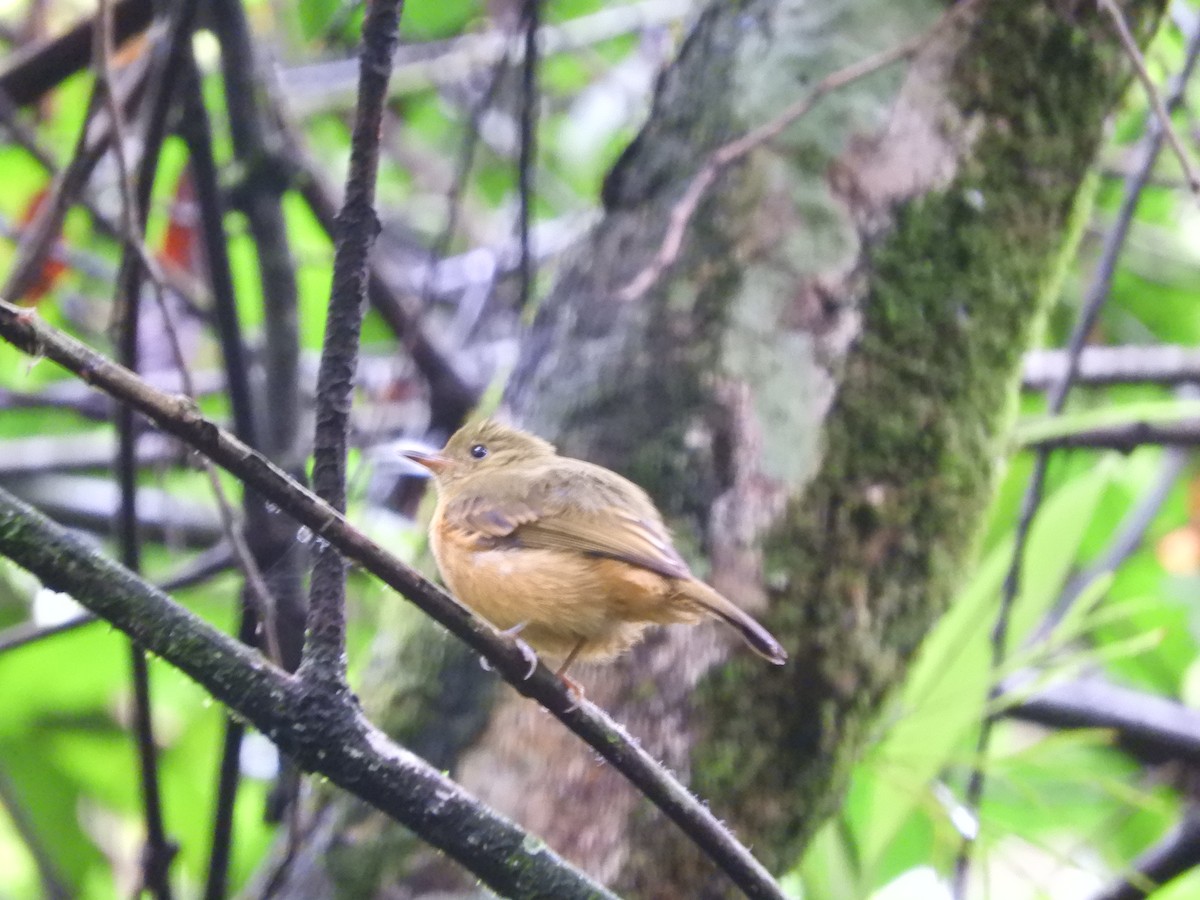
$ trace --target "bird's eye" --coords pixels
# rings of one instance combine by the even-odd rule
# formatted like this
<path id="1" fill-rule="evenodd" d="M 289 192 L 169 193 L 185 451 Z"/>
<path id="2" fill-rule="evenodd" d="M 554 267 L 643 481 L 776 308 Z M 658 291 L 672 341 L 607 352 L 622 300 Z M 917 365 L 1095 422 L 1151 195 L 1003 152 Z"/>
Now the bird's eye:
<path id="1" fill-rule="evenodd" d="M 488 451 L 487 447 L 481 444 L 476 444 L 470 448 L 470 453 L 473 458 L 477 460 L 482 459 L 488 455 Z"/>

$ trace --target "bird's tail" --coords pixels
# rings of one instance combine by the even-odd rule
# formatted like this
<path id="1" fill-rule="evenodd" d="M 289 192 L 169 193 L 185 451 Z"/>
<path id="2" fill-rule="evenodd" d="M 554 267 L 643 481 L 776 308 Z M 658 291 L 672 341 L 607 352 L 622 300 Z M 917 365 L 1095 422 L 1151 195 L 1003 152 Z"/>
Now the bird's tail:
<path id="1" fill-rule="evenodd" d="M 711 587 L 694 578 L 679 582 L 680 591 L 687 599 L 695 603 L 705 611 L 735 628 L 747 644 L 758 654 L 775 665 L 783 665 L 787 660 L 787 653 L 777 640 L 758 622 Z"/>

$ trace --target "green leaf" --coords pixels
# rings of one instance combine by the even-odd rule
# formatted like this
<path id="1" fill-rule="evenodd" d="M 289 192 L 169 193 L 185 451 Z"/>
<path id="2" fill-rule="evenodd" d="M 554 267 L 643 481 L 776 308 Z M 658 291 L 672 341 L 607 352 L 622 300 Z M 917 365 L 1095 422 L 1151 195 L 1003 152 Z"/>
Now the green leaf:
<path id="1" fill-rule="evenodd" d="M 1059 416 L 1020 423 L 1016 429 L 1016 439 L 1023 446 L 1104 428 L 1141 424 L 1172 424 L 1200 418 L 1200 400 L 1166 399 L 1153 399 L 1068 413 Z"/>
<path id="2" fill-rule="evenodd" d="M 869 815 L 853 821 L 863 872 L 872 872 L 888 847 L 905 826 L 938 772 L 962 756 L 966 741 L 984 715 L 991 683 L 990 640 L 998 594 L 1012 555 L 1012 540 L 1003 542 L 991 552 L 921 648 L 888 728 L 888 736 L 871 750 L 864 765 L 880 773 L 873 781 Z M 1022 569 L 1023 581 L 1010 618 L 1009 647 L 1016 647 L 1055 602 L 1069 573 L 1091 517 L 1112 478 L 1112 464 L 1105 463 L 1077 477 L 1047 498 L 1033 524 Z"/>

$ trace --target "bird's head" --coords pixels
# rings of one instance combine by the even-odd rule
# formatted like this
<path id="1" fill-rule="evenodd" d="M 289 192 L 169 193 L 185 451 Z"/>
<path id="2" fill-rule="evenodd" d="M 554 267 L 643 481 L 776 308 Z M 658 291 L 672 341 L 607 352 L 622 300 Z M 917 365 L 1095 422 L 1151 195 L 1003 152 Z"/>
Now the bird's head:
<path id="1" fill-rule="evenodd" d="M 442 450 L 436 453 L 405 451 L 403 456 L 429 470 L 441 487 L 478 473 L 498 473 L 554 457 L 557 452 L 552 445 L 534 435 L 490 419 L 465 425 L 452 435 Z"/>

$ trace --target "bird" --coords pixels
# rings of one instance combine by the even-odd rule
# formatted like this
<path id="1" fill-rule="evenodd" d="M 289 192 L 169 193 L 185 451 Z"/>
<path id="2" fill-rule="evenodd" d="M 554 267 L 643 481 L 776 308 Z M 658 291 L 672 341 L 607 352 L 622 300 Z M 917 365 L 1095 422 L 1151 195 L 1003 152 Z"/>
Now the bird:
<path id="1" fill-rule="evenodd" d="M 675 546 L 657 508 L 643 489 L 614 471 L 586 461 L 559 455 L 552 444 L 532 434 L 490 418 L 463 425 L 438 453 L 407 451 L 403 455 L 431 472 L 439 494 L 429 527 L 430 545 L 443 581 L 458 600 L 498 629 L 517 636 L 544 657 L 563 659 L 556 674 L 570 686 L 566 673 L 574 662 L 609 660 L 639 642 L 648 626 L 713 618 L 732 626 L 753 651 L 773 664 L 784 665 L 788 656 L 779 642 L 752 617 L 693 574 Z"/>

